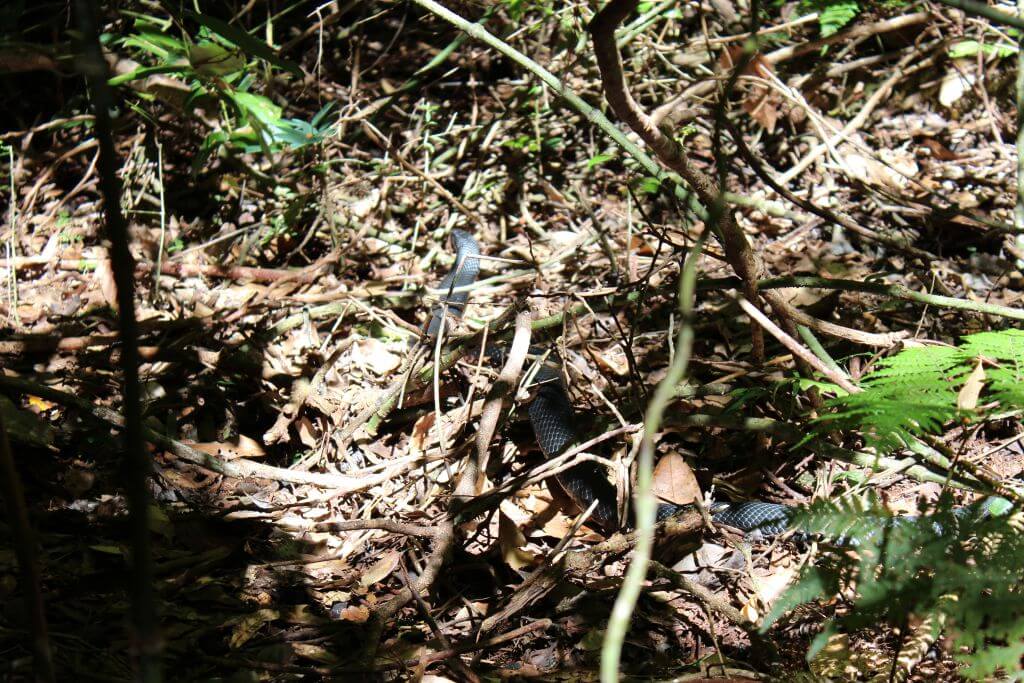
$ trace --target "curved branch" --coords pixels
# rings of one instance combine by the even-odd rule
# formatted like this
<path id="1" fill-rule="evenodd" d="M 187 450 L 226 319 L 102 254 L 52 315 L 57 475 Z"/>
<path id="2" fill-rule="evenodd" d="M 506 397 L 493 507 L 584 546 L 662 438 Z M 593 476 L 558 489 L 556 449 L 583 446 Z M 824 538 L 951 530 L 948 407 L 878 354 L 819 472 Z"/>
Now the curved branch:
<path id="1" fill-rule="evenodd" d="M 693 189 L 715 218 L 727 259 L 744 284 L 744 294 L 750 301 L 758 301 L 757 282 L 764 270 L 764 266 L 754 253 L 745 235 L 730 210 L 723 205 L 720 189 L 712 177 L 693 166 L 684 148 L 669 136 L 665 135 L 635 101 L 628 89 L 617 44 L 613 32 L 636 8 L 639 0 L 611 0 L 592 20 L 589 27 L 607 101 L 616 115 L 644 140 L 661 162 L 681 176 Z M 764 297 L 787 328 L 792 328 L 792 307 L 780 296 L 769 294 Z M 756 324 L 751 324 L 751 333 L 755 357 L 760 361 L 764 359 L 763 332 Z"/>

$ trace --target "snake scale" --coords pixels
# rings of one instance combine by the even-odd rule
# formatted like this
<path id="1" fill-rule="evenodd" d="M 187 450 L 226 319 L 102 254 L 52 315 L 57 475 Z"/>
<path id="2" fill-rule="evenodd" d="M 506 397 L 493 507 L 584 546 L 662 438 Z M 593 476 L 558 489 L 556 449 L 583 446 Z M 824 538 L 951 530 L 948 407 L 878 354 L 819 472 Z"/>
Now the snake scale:
<path id="1" fill-rule="evenodd" d="M 536 394 L 526 408 L 536 440 L 543 454 L 549 459 L 558 456 L 578 440 L 575 413 L 557 364 L 545 358 L 536 372 L 529 387 Z M 438 288 L 442 293 L 441 301 L 432 309 L 432 316 L 427 328 L 427 337 L 435 338 L 446 316 L 461 317 L 469 297 L 469 287 L 474 284 L 479 273 L 480 246 L 474 237 L 466 231 L 453 229 L 450 240 L 456 256 L 455 264 Z M 595 504 L 591 519 L 607 530 L 613 530 L 624 526 L 618 516 L 615 487 L 589 463 L 581 463 L 556 475 L 557 482 L 582 510 Z M 762 538 L 769 538 L 788 531 L 795 507 L 762 501 L 745 501 L 736 503 L 716 502 L 710 506 L 709 512 L 713 521 Z M 657 519 L 661 521 L 692 507 L 661 503 L 657 510 Z M 889 518 L 890 523 L 915 520 L 912 515 L 899 518 Z M 954 511 L 958 516 L 976 507 L 965 507 Z M 979 509 L 981 514 L 987 514 L 990 506 L 988 502 Z M 866 539 L 845 539 L 854 544 Z M 943 529 L 935 525 L 937 534 L 942 535 Z M 1005 501 L 994 497 L 988 501 Z"/>

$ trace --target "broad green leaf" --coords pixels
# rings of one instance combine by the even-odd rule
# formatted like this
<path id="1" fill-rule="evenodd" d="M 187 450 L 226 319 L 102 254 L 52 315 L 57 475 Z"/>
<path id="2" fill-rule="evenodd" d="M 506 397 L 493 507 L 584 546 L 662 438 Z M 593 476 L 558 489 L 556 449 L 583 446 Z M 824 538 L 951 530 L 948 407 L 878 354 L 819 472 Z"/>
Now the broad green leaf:
<path id="1" fill-rule="evenodd" d="M 268 128 L 276 127 L 281 119 L 282 109 L 267 98 L 257 94 L 247 92 L 233 91 L 230 96 L 242 112 L 251 117 Z"/>
<path id="2" fill-rule="evenodd" d="M 209 76 L 224 76 L 241 70 L 245 65 L 245 60 L 243 56 L 209 40 L 190 46 L 188 57 L 190 64 L 201 74 Z"/>
<path id="3" fill-rule="evenodd" d="M 212 31 L 236 45 L 248 54 L 260 58 L 281 69 L 300 77 L 302 73 L 301 68 L 293 62 L 282 58 L 268 45 L 244 30 L 215 17 L 204 14 L 186 10 L 185 14 L 189 16 Z"/>

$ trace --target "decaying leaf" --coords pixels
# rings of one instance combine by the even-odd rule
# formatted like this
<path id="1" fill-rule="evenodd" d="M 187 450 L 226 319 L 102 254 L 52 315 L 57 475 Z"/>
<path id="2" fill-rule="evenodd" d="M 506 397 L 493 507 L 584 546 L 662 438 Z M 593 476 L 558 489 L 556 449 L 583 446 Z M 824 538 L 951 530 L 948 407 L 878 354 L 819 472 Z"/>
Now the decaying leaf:
<path id="1" fill-rule="evenodd" d="M 430 411 L 421 416 L 414 424 L 410 438 L 410 450 L 412 454 L 419 454 L 424 452 L 433 432 L 433 428 L 436 420 L 436 412 Z"/>
<path id="2" fill-rule="evenodd" d="M 218 442 L 189 443 L 194 448 L 202 452 L 229 460 L 239 458 L 251 458 L 264 456 L 265 452 L 262 446 L 255 440 L 244 435 L 240 435 L 230 441 Z"/>
<path id="3" fill-rule="evenodd" d="M 278 619 L 280 615 L 277 610 L 268 608 L 259 610 L 228 622 L 233 628 L 229 642 L 229 646 L 233 649 L 239 648 L 254 636 L 266 623 Z"/>
<path id="4" fill-rule="evenodd" d="M 364 623 L 369 619 L 370 613 L 369 608 L 363 604 L 356 606 L 349 606 L 339 611 L 337 615 L 339 619 L 355 623 Z"/>
<path id="5" fill-rule="evenodd" d="M 322 646 L 310 643 L 293 642 L 291 646 L 294 652 L 301 657 L 310 660 L 324 664 L 338 664 L 340 659 L 326 648 Z"/>
<path id="6" fill-rule="evenodd" d="M 401 363 L 401 357 L 388 350 L 385 344 L 376 338 L 367 338 L 359 341 L 352 346 L 352 362 L 359 367 L 366 368 L 378 376 L 388 375 L 398 369 Z"/>
<path id="7" fill-rule="evenodd" d="M 694 474 L 681 455 L 677 453 L 669 453 L 660 459 L 654 471 L 652 488 L 656 496 L 663 501 L 679 505 L 685 505 L 693 502 L 701 497 L 700 487 Z"/>
<path id="8" fill-rule="evenodd" d="M 400 560 L 400 554 L 396 551 L 389 551 L 380 559 L 369 567 L 362 575 L 359 580 L 359 585 L 365 589 L 384 580 L 396 569 Z"/>
<path id="9" fill-rule="evenodd" d="M 942 79 L 938 97 L 940 104 L 948 108 L 958 101 L 967 92 L 972 88 L 976 80 L 976 76 L 973 72 L 973 59 L 958 59 L 952 61 Z"/>

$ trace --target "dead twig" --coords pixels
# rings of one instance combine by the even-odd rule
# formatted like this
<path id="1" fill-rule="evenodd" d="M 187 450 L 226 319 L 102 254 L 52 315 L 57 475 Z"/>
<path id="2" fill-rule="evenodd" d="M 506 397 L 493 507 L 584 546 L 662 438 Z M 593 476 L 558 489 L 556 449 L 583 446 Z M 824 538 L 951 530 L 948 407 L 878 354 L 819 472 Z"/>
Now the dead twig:
<path id="1" fill-rule="evenodd" d="M 719 187 L 712 177 L 693 166 L 685 149 L 673 138 L 665 134 L 648 115 L 643 112 L 628 90 L 619 52 L 614 35 L 615 30 L 636 8 L 639 0 L 610 0 L 592 20 L 589 27 L 602 80 L 602 86 L 609 105 L 619 118 L 644 140 L 661 162 L 681 176 L 693 189 L 715 219 L 727 260 L 744 284 L 745 297 L 753 301 L 759 300 L 756 281 L 765 270 L 732 213 L 723 203 Z M 765 293 L 764 298 L 788 328 L 793 328 L 792 307 L 776 293 Z M 752 321 L 751 328 L 752 341 L 755 358 L 761 363 L 764 358 L 763 333 Z"/>
<path id="2" fill-rule="evenodd" d="M 476 492 L 481 478 L 486 471 L 491 440 L 496 432 L 506 399 L 513 395 L 528 353 L 531 333 L 531 316 L 529 311 L 525 309 L 516 316 L 514 335 L 504 366 L 490 388 L 481 413 L 479 426 L 477 431 L 475 457 L 468 461 L 455 488 L 453 503 L 453 512 L 457 512 L 461 505 L 460 501 L 472 497 Z"/>
<path id="3" fill-rule="evenodd" d="M 761 325 L 796 356 L 825 376 L 849 393 L 858 393 L 862 390 L 852 383 L 845 374 L 841 374 L 827 365 L 793 338 L 778 327 L 754 306 L 741 297 L 737 297 L 737 302 L 754 321 Z"/>

